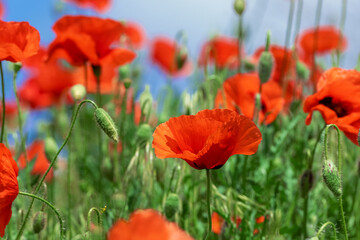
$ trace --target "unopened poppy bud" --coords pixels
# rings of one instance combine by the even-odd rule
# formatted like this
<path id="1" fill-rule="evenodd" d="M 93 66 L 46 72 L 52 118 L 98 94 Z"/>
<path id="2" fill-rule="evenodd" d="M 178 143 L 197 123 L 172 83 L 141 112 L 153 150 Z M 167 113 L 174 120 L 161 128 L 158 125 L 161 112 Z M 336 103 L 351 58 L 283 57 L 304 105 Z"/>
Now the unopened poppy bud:
<path id="1" fill-rule="evenodd" d="M 139 98 L 140 104 L 141 112 L 144 117 L 145 115 L 145 119 L 148 119 L 151 113 L 152 109 L 152 104 L 153 100 L 152 96 L 150 92 L 150 86 L 148 85 L 146 85 L 144 90 L 140 96 L 140 100 Z"/>
<path id="2" fill-rule="evenodd" d="M 176 52 L 175 58 L 176 62 L 177 69 L 182 69 L 182 68 L 186 62 L 187 60 L 188 55 L 187 48 L 185 46 L 181 46 Z"/>
<path id="3" fill-rule="evenodd" d="M 245 0 L 235 0 L 234 3 L 234 8 L 238 15 L 241 16 L 243 13 L 245 9 L 246 4 Z"/>
<path id="4" fill-rule="evenodd" d="M 145 143 L 146 142 L 150 141 L 153 133 L 153 131 L 150 125 L 145 123 L 146 124 L 141 124 L 138 129 L 136 134 L 138 143 L 141 144 Z"/>
<path id="5" fill-rule="evenodd" d="M 263 51 L 261 54 L 258 65 L 258 73 L 261 83 L 265 83 L 266 82 L 270 79 L 273 67 L 273 63 L 274 63 L 273 57 L 271 53 L 267 51 Z"/>
<path id="6" fill-rule="evenodd" d="M 54 157 L 58 150 L 59 149 L 57 144 L 55 140 L 51 137 L 46 137 L 44 143 L 45 141 L 45 152 L 46 156 L 50 161 Z"/>
<path id="7" fill-rule="evenodd" d="M 131 85 L 132 81 L 130 78 L 126 78 L 123 80 L 124 86 L 127 90 Z"/>
<path id="8" fill-rule="evenodd" d="M 84 85 L 80 84 L 77 84 L 72 87 L 71 86 L 70 93 L 71 95 L 74 100 L 78 101 L 82 99 L 86 96 L 86 87 L 85 89 Z"/>
<path id="9" fill-rule="evenodd" d="M 17 73 L 21 70 L 22 66 L 22 63 L 21 62 L 17 62 L 13 64 L 13 69 L 15 73 Z"/>
<path id="10" fill-rule="evenodd" d="M 113 120 L 107 112 L 102 108 L 97 108 L 94 113 L 96 121 L 98 124 L 98 125 L 108 136 L 110 138 L 115 142 L 117 143 L 119 140 L 118 133 L 115 124 Z"/>
<path id="11" fill-rule="evenodd" d="M 101 66 L 96 65 L 92 65 L 92 69 L 95 76 L 96 77 L 100 77 L 101 73 Z"/>
<path id="12" fill-rule="evenodd" d="M 300 61 L 297 61 L 296 64 L 296 72 L 298 79 L 300 79 L 304 81 L 308 79 L 309 77 L 310 72 L 308 68 L 305 64 Z"/>
<path id="13" fill-rule="evenodd" d="M 323 178 L 326 184 L 331 191 L 336 197 L 340 197 L 342 195 L 342 191 L 340 178 L 337 167 L 336 166 L 331 160 L 325 160 L 323 164 L 323 167 L 322 172 Z"/>
<path id="14" fill-rule="evenodd" d="M 44 212 L 40 211 L 35 214 L 33 220 L 33 232 L 37 234 L 41 232 L 45 227 L 46 219 L 46 214 Z"/>
<path id="15" fill-rule="evenodd" d="M 127 65 L 121 66 L 119 69 L 119 75 L 120 79 L 124 79 L 129 77 L 130 70 L 130 66 L 128 63 Z"/>
<path id="16" fill-rule="evenodd" d="M 302 197 L 306 197 L 308 193 L 311 189 L 313 186 L 314 178 L 313 174 L 311 170 L 306 170 L 301 176 L 300 182 L 300 186 L 301 192 Z"/>
<path id="17" fill-rule="evenodd" d="M 167 198 L 165 204 L 164 209 L 165 215 L 167 218 L 168 219 L 173 219 L 176 213 L 179 211 L 180 207 L 180 199 L 178 195 L 174 193 L 170 193 Z"/>

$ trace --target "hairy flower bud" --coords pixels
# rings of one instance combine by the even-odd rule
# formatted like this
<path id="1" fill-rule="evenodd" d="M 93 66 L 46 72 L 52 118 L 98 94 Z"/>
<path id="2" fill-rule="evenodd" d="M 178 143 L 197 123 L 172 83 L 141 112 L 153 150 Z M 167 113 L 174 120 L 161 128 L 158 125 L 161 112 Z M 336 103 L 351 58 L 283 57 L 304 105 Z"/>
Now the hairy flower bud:
<path id="1" fill-rule="evenodd" d="M 323 176 L 324 181 L 333 194 L 337 197 L 339 197 L 342 195 L 342 191 L 340 178 L 337 167 L 336 166 L 331 160 L 325 160 L 323 164 L 322 174 Z"/>
<path id="2" fill-rule="evenodd" d="M 176 213 L 179 211 L 180 207 L 180 199 L 178 195 L 174 193 L 170 193 L 167 198 L 165 204 L 164 209 L 165 215 L 167 218 L 168 219 L 173 219 Z"/>
<path id="3" fill-rule="evenodd" d="M 234 8 L 238 15 L 241 16 L 243 13 L 245 9 L 246 4 L 245 0 L 235 0 L 234 3 Z"/>
<path id="4" fill-rule="evenodd" d="M 118 133 L 115 124 L 113 120 L 107 112 L 102 108 L 97 108 L 94 113 L 95 118 L 98 125 L 108 136 L 110 138 L 115 142 L 117 143 L 119 140 Z"/>
<path id="5" fill-rule="evenodd" d="M 46 214 L 44 212 L 40 211 L 35 214 L 33 220 L 33 232 L 37 234 L 41 232 L 45 227 L 46 219 Z"/>
<path id="6" fill-rule="evenodd" d="M 258 73 L 261 83 L 265 83 L 266 82 L 270 79 L 274 63 L 274 61 L 273 57 L 271 53 L 267 51 L 263 51 L 261 54 L 258 65 Z"/>

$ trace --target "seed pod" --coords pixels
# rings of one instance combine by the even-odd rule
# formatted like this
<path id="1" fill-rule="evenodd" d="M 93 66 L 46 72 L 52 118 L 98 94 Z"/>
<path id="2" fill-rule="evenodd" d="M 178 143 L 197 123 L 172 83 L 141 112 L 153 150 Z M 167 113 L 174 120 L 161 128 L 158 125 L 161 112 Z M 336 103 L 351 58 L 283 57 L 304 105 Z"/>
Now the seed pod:
<path id="1" fill-rule="evenodd" d="M 340 178 L 337 167 L 336 166 L 331 160 L 325 160 L 323 164 L 322 174 L 323 176 L 324 181 L 330 190 L 336 197 L 340 197 L 342 194 L 342 190 Z"/>
<path id="2" fill-rule="evenodd" d="M 261 54 L 258 65 L 258 73 L 261 83 L 265 83 L 266 82 L 270 79 L 274 63 L 273 57 L 271 53 L 267 51 L 263 51 Z"/>
<path id="3" fill-rule="evenodd" d="M 22 66 L 22 63 L 21 62 L 17 62 L 13 64 L 13 69 L 15 73 L 17 73 L 21 70 Z"/>
<path id="4" fill-rule="evenodd" d="M 245 0 L 235 0 L 234 3 L 234 8 L 238 15 L 241 16 L 243 13 L 245 9 L 246 4 Z"/>
<path id="5" fill-rule="evenodd" d="M 180 207 L 180 199 L 178 195 L 173 193 L 170 193 L 167 198 L 166 200 L 164 209 L 165 215 L 170 220 L 174 218 L 175 214 L 179 211 Z"/>
<path id="6" fill-rule="evenodd" d="M 117 143 L 119 140 L 118 133 L 113 120 L 107 112 L 102 108 L 97 108 L 94 113 L 95 118 L 98 125 L 108 136 L 110 138 L 115 142 Z"/>
<path id="7" fill-rule="evenodd" d="M 45 227 L 46 219 L 46 214 L 44 212 L 40 211 L 35 214 L 33 220 L 33 232 L 37 234 L 41 232 Z"/>
<path id="8" fill-rule="evenodd" d="M 58 150 L 59 149 L 57 144 L 55 140 L 51 137 L 46 137 L 44 143 L 45 141 L 45 152 L 47 159 L 51 160 L 54 157 Z"/>
<path id="9" fill-rule="evenodd" d="M 70 93 L 71 95 L 74 100 L 78 101 L 82 99 L 86 96 L 86 87 L 85 89 L 84 85 L 80 84 L 77 84 L 72 87 L 71 86 Z"/>
<path id="10" fill-rule="evenodd" d="M 308 193 L 311 189 L 313 186 L 314 178 L 313 174 L 311 170 L 305 170 L 305 172 L 301 175 L 300 184 L 301 193 L 302 197 L 306 197 Z"/>
<path id="11" fill-rule="evenodd" d="M 298 79 L 301 79 L 299 80 L 305 81 L 309 78 L 310 72 L 308 68 L 305 64 L 300 61 L 297 61 L 296 64 L 296 72 Z"/>

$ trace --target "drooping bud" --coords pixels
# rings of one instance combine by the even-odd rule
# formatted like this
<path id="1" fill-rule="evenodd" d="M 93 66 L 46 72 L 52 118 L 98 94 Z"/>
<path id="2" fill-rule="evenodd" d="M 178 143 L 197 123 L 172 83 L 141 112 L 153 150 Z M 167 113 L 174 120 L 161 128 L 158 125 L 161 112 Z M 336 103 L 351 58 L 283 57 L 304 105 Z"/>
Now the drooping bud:
<path id="1" fill-rule="evenodd" d="M 151 139 L 153 132 L 153 131 L 150 125 L 145 123 L 143 124 L 141 124 L 138 129 L 136 134 L 137 140 L 137 142 L 141 145 L 151 140 Z"/>
<path id="2" fill-rule="evenodd" d="M 72 87 L 71 86 L 70 93 L 71 95 L 74 100 L 78 101 L 84 98 L 85 97 L 87 92 L 86 91 L 86 87 L 85 89 L 84 85 L 80 84 L 77 84 Z"/>
<path id="3" fill-rule="evenodd" d="M 127 90 L 131 85 L 132 81 L 130 78 L 126 78 L 123 80 L 124 86 Z"/>
<path id="4" fill-rule="evenodd" d="M 148 85 L 146 85 L 144 90 L 140 96 L 140 100 L 139 98 L 140 104 L 141 112 L 145 119 L 149 119 L 152 109 L 153 98 L 152 97 L 150 90 L 150 86 Z"/>
<path id="5" fill-rule="evenodd" d="M 33 220 L 33 232 L 37 234 L 41 232 L 45 227 L 46 219 L 46 214 L 44 212 L 40 211 L 35 214 Z"/>
<path id="6" fill-rule="evenodd" d="M 241 16 L 243 13 L 245 9 L 246 5 L 246 4 L 245 0 L 235 0 L 234 3 L 234 8 L 238 15 Z"/>
<path id="7" fill-rule="evenodd" d="M 337 197 L 339 197 L 342 195 L 342 191 L 340 178 L 337 167 L 336 166 L 331 160 L 325 160 L 323 164 L 322 174 L 323 176 L 324 181 L 333 194 Z"/>
<path id="8" fill-rule="evenodd" d="M 174 193 L 170 193 L 167 198 L 165 204 L 164 208 L 165 216 L 170 220 L 174 218 L 175 214 L 179 211 L 181 206 L 180 203 L 180 199 L 178 195 Z"/>
<path id="9" fill-rule="evenodd" d="M 52 160 L 55 155 L 59 149 L 57 144 L 55 140 L 51 137 L 46 137 L 44 143 L 45 141 L 45 153 L 48 160 Z"/>
<path id="10" fill-rule="evenodd" d="M 185 64 L 187 60 L 188 56 L 188 52 L 186 47 L 184 46 L 182 46 L 178 48 L 176 52 L 175 57 L 176 65 L 178 70 L 182 69 L 182 68 Z"/>
<path id="11" fill-rule="evenodd" d="M 310 72 L 308 68 L 305 64 L 300 61 L 297 61 L 296 64 L 296 72 L 298 79 L 301 79 L 299 80 L 305 81 L 309 78 Z"/>
<path id="12" fill-rule="evenodd" d="M 97 108 L 94 113 L 95 118 L 98 125 L 108 136 L 110 138 L 115 142 L 117 143 L 119 140 L 118 133 L 115 124 L 113 120 L 107 112 L 102 108 Z"/>
<path id="13" fill-rule="evenodd" d="M 21 70 L 22 66 L 22 63 L 20 62 L 15 62 L 17 63 L 13 63 L 13 69 L 15 73 L 17 73 Z"/>
<path id="14" fill-rule="evenodd" d="M 305 171 L 301 176 L 300 183 L 301 195 L 302 197 L 306 197 L 308 193 L 311 189 L 313 186 L 314 178 L 313 174 L 311 170 L 305 170 Z"/>

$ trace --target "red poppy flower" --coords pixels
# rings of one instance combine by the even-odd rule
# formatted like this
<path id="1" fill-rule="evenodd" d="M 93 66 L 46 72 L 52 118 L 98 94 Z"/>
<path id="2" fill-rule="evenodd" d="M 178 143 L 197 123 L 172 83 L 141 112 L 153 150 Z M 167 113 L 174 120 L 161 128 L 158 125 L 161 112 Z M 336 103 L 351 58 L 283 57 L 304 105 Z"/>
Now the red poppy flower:
<path id="1" fill-rule="evenodd" d="M 276 45 L 271 45 L 269 49 L 269 50 L 273 56 L 274 60 L 274 65 L 272 74 L 271 79 L 281 84 L 282 84 L 281 80 L 280 78 L 286 76 L 291 73 L 291 69 L 295 66 L 295 62 L 293 61 L 292 54 L 291 50 L 287 49 L 284 47 Z M 261 54 L 265 49 L 265 47 L 261 47 L 257 49 L 253 55 L 253 59 L 254 59 L 256 63 L 260 58 Z"/>
<path id="2" fill-rule="evenodd" d="M 309 29 L 303 32 L 298 38 L 297 44 L 298 42 L 298 48 L 301 54 L 306 58 L 311 57 L 315 54 L 321 55 L 329 53 L 334 50 L 335 50 L 339 47 L 340 50 L 343 51 L 347 48 L 347 42 L 345 36 L 341 36 L 340 31 L 333 26 L 322 26 L 318 28 L 319 29 L 315 28 Z"/>
<path id="3" fill-rule="evenodd" d="M 152 62 L 162 69 L 168 75 L 173 77 L 188 76 L 191 72 L 191 65 L 188 59 L 187 53 L 182 51 L 180 47 L 173 40 L 166 37 L 158 37 L 153 40 L 151 47 L 151 52 L 150 54 Z"/>
<path id="4" fill-rule="evenodd" d="M 223 227 L 224 221 L 224 219 L 220 217 L 218 213 L 214 212 L 213 212 L 211 217 L 212 225 L 212 232 L 214 232 L 216 234 L 221 234 L 221 231 Z"/>
<path id="5" fill-rule="evenodd" d="M 256 218 L 256 223 L 259 224 L 263 223 L 265 219 L 265 217 L 263 216 L 259 216 L 261 217 Z"/>
<path id="6" fill-rule="evenodd" d="M 199 61 L 199 66 L 203 66 L 212 62 L 214 63 L 216 67 L 221 68 L 236 68 L 239 64 L 238 60 L 239 48 L 239 44 L 237 39 L 235 38 L 224 36 L 217 36 L 204 44 L 201 50 Z"/>
<path id="7" fill-rule="evenodd" d="M 113 44 L 119 41 L 120 37 L 124 32 L 124 28 L 121 23 L 110 19 L 102 19 L 97 17 L 79 16 L 64 16 L 54 24 L 53 29 L 57 35 L 56 38 L 49 47 L 49 58 L 63 58 L 73 65 L 79 66 L 83 66 L 85 62 L 89 62 L 93 65 L 99 66 L 110 65 L 114 67 L 122 65 L 130 62 L 135 58 L 135 54 L 129 50 L 121 48 L 112 48 Z"/>
<path id="8" fill-rule="evenodd" d="M 157 212 L 151 209 L 147 209 L 145 210 L 138 210 L 132 213 L 129 221 L 122 220 L 118 220 L 111 228 L 108 233 L 107 239 L 110 240 L 190 240 L 194 239 L 187 234 L 187 233 L 182 230 L 174 223 L 169 222 Z"/>
<path id="9" fill-rule="evenodd" d="M 100 12 L 106 11 L 109 7 L 111 3 L 111 0 L 65 0 L 65 1 L 74 3 L 75 4 L 82 8 L 91 7 Z"/>
<path id="10" fill-rule="evenodd" d="M 145 38 L 146 40 L 144 29 L 139 25 L 133 22 L 129 22 L 127 21 L 123 23 L 122 22 L 124 29 L 124 33 L 122 37 L 121 38 L 121 43 L 123 43 L 130 48 L 139 49 L 143 47 L 145 43 Z"/>
<path id="11" fill-rule="evenodd" d="M 0 237 L 3 237 L 5 234 L 5 229 L 8 224 L 10 220 L 12 215 L 12 211 L 11 209 L 12 203 L 16 198 L 19 192 L 19 188 L 17 179 L 18 173 L 18 167 L 16 163 L 12 157 L 11 152 L 6 148 L 4 144 L 0 143 L 0 214 Z"/>
<path id="12" fill-rule="evenodd" d="M 223 97 L 226 99 L 226 108 L 240 113 L 250 118 L 253 118 L 255 109 L 255 97 L 260 88 L 260 79 L 256 73 L 249 73 L 245 74 L 237 74 L 229 78 L 224 82 L 223 87 L 225 96 L 223 96 L 222 90 L 219 90 L 215 100 L 215 107 L 225 107 Z M 274 81 L 270 81 L 262 85 L 262 91 L 261 95 L 262 107 L 259 118 L 260 122 L 265 122 L 265 124 L 269 124 L 274 121 L 283 108 L 285 101 L 282 95 L 282 91 L 278 83 Z"/>
<path id="13" fill-rule="evenodd" d="M 20 62 L 29 57 L 36 54 L 39 48 L 40 36 L 38 31 L 34 27 L 30 26 L 28 22 L 5 22 L 0 20 L 0 61 L 6 60 L 13 62 Z"/>
<path id="14" fill-rule="evenodd" d="M 255 153 L 262 139 L 260 131 L 254 123 L 248 118 L 228 109 L 215 109 L 213 110 L 204 110 L 199 112 L 195 115 L 183 115 L 179 117 L 171 118 L 166 122 L 157 127 L 153 135 L 154 139 L 152 145 L 155 150 L 156 156 L 160 158 L 180 158 L 186 161 L 192 167 L 198 169 L 208 169 L 219 168 L 224 165 L 230 156 L 237 154 L 251 155 Z"/>
<path id="15" fill-rule="evenodd" d="M 304 112 L 309 113 L 306 119 L 306 124 L 310 124 L 313 112 L 314 111 L 319 111 L 322 115 L 326 124 L 336 124 L 354 144 L 358 144 L 357 139 L 357 135 L 359 131 L 360 125 L 360 72 L 353 70 L 346 70 L 338 68 L 332 68 L 324 72 L 317 85 L 317 92 L 306 99 L 303 108 Z"/>
<path id="16" fill-rule="evenodd" d="M 45 173 L 48 168 L 50 164 L 49 161 L 46 156 L 45 151 L 45 145 L 43 141 L 38 140 L 33 142 L 31 146 L 27 148 L 27 158 L 28 162 L 32 161 L 35 157 L 36 158 L 35 163 L 31 172 L 32 175 L 41 175 L 41 176 Z M 18 161 L 20 168 L 20 169 L 24 169 L 26 167 L 27 163 L 26 163 L 24 154 L 23 154 L 19 157 Z M 53 179 L 53 170 L 51 169 L 49 173 L 46 177 L 45 180 L 49 182 Z"/>

